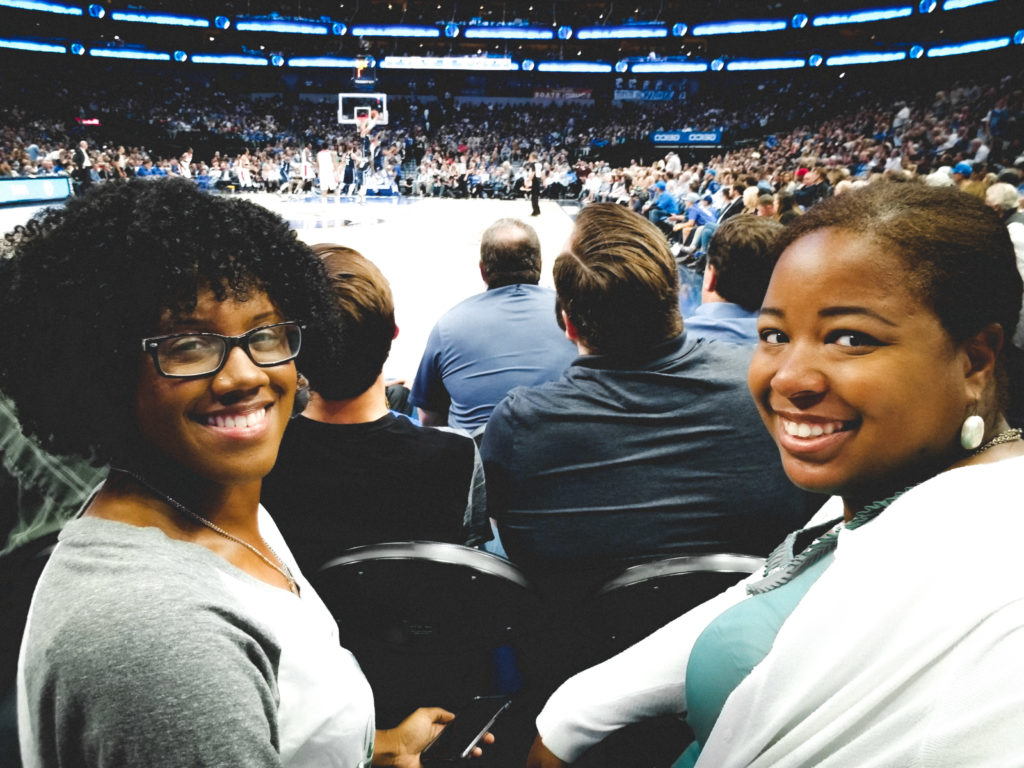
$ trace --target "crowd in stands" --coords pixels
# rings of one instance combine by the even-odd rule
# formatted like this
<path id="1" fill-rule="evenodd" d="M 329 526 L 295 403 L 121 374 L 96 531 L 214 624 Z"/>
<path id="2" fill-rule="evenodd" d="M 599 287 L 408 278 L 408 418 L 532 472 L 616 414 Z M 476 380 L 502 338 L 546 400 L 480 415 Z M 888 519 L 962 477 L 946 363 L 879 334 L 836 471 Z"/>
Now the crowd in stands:
<path id="1" fill-rule="evenodd" d="M 463 102 L 446 94 L 437 100 L 392 96 L 388 122 L 373 129 L 374 146 L 359 141 L 355 126 L 337 124 L 333 103 L 261 94 L 248 97 L 198 78 L 168 77 L 158 87 L 143 76 L 131 91 L 114 85 L 83 86 L 47 73 L 45 95 L 31 74 L 14 77 L 0 85 L 0 176 L 66 173 L 87 182 L 136 175 L 185 175 L 205 186 L 235 190 L 314 191 L 356 194 L 368 187 L 416 195 L 456 197 L 512 197 L 522 195 L 527 155 L 536 150 L 545 168 L 544 197 L 628 201 L 641 208 L 654 182 L 711 168 L 754 180 L 766 194 L 793 191 L 801 208 L 808 202 L 796 174 L 805 168 L 828 190 L 846 180 L 866 179 L 873 174 L 927 174 L 966 163 L 981 184 L 988 171 L 1014 165 L 1024 153 L 1022 77 L 1019 73 L 917 82 L 913 94 L 890 80 L 736 80 L 737 87 L 680 92 L 678 101 L 619 104 L 565 103 L 512 104 Z M 723 130 L 726 149 L 720 154 L 673 166 L 647 141 L 650 132 L 663 129 Z M 325 147 L 331 154 L 335 177 L 324 180 L 314 158 Z M 109 127 L 92 131 L 72 120 L 100 116 Z M 73 156 L 81 140 L 87 141 L 88 168 Z M 185 153 L 188 146 L 199 143 L 212 149 L 204 155 Z M 640 82 L 637 87 L 665 87 L 663 82 Z M 701 191 L 698 183 L 676 194 Z"/>

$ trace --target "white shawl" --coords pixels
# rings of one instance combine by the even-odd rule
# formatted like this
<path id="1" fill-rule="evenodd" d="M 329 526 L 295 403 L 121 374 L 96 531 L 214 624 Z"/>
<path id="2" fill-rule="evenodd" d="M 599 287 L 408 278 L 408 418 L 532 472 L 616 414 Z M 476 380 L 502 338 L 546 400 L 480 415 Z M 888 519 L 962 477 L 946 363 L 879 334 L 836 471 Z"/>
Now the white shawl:
<path id="1" fill-rule="evenodd" d="M 818 768 L 1024 766 L 1024 457 L 948 471 L 904 494 L 870 525 L 840 532 L 835 559 L 784 623 L 769 654 L 729 697 L 697 764 L 703 768 L 814 766 Z M 555 692 L 537 718 L 538 730 L 549 750 L 570 762 L 614 730 L 648 717 L 685 712 L 685 672 L 692 644 L 712 619 L 746 597 L 744 582 L 684 615 L 617 656 L 570 679 Z M 835 497 L 821 509 L 810 525 L 842 515 L 842 501 Z"/>
<path id="2" fill-rule="evenodd" d="M 1024 580 L 1020 561 L 1024 547 L 1024 457 L 948 471 L 901 496 L 873 523 L 841 534 L 835 560 L 784 623 L 768 656 L 729 697 L 697 765 L 729 767 L 928 766 L 1024 766 Z"/>

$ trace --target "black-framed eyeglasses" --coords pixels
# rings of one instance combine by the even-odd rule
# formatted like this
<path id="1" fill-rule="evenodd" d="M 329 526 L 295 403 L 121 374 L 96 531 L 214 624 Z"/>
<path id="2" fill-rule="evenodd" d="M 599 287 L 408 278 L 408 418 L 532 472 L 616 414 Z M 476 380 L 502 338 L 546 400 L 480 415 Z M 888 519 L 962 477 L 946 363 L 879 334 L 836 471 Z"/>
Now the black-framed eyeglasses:
<path id="1" fill-rule="evenodd" d="M 231 350 L 237 346 L 243 348 L 253 363 L 260 367 L 272 367 L 292 360 L 298 355 L 301 345 L 302 325 L 296 322 L 289 321 L 257 327 L 240 336 L 229 336 L 213 333 L 193 333 L 173 334 L 142 339 L 142 349 L 150 354 L 160 375 L 175 378 L 195 378 L 213 375 L 222 369 Z"/>

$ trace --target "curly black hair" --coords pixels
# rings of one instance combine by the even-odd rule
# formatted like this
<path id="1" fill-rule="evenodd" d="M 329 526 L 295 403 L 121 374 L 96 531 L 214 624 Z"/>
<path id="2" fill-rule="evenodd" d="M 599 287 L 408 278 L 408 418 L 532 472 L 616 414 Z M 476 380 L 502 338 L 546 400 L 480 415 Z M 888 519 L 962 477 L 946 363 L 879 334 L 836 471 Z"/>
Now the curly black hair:
<path id="1" fill-rule="evenodd" d="M 247 201 L 207 194 L 185 179 L 167 178 L 103 183 L 61 208 L 46 210 L 5 237 L 6 260 L 0 262 L 0 388 L 15 404 L 23 429 L 53 453 L 82 455 L 98 464 L 127 460 L 137 435 L 132 409 L 137 387 L 142 338 L 157 333 L 160 313 L 192 311 L 199 288 L 209 287 L 218 299 L 244 300 L 263 290 L 286 318 L 306 323 L 310 335 L 327 326 L 335 307 L 321 262 L 278 215 Z M 317 339 L 317 347 L 331 346 L 331 340 Z"/>

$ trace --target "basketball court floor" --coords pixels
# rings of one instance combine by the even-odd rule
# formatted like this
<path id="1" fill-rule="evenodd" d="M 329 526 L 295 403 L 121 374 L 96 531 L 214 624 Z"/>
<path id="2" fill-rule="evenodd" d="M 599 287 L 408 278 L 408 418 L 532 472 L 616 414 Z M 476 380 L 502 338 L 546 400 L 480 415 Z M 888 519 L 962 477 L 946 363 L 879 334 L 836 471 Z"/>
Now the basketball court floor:
<path id="1" fill-rule="evenodd" d="M 368 197 L 365 203 L 314 195 L 288 198 L 269 193 L 251 193 L 245 197 L 282 215 L 305 243 L 334 243 L 354 248 L 375 263 L 388 278 L 394 295 L 399 333 L 385 368 L 386 378 L 412 381 L 428 335 L 437 318 L 456 303 L 485 289 L 478 270 L 480 234 L 494 221 L 506 217 L 522 218 L 537 230 L 542 246 L 543 268 L 541 285 L 552 286 L 551 268 L 570 232 L 579 206 L 574 203 L 541 201 L 541 216 L 531 217 L 529 200 L 451 199 L 404 197 Z M 0 208 L 0 233 L 28 220 L 37 207 Z M 700 276 L 683 269 L 683 293 L 684 309 L 699 303 Z"/>

